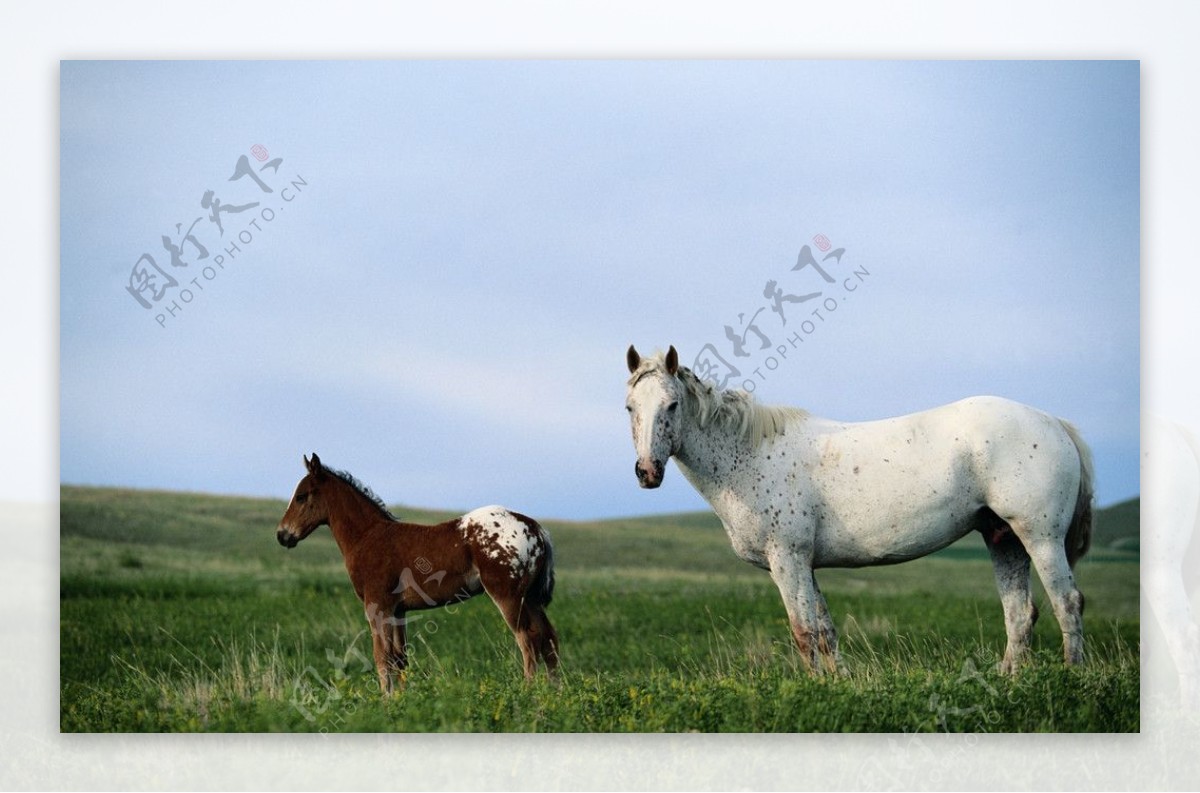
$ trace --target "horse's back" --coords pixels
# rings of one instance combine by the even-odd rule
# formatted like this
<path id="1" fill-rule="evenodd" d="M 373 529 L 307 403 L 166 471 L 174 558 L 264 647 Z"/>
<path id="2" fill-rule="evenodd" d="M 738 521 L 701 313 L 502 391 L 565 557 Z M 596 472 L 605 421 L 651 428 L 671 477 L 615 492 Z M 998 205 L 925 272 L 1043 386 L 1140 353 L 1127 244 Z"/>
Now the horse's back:
<path id="1" fill-rule="evenodd" d="M 523 575 L 535 572 L 542 560 L 549 552 L 549 536 L 536 520 L 498 505 L 491 505 L 474 510 L 457 519 L 457 526 L 475 557 L 475 562 L 481 569 L 498 565 L 506 568 L 516 575 Z"/>
<path id="2" fill-rule="evenodd" d="M 968 418 L 972 436 L 974 472 L 988 494 L 989 506 L 1003 514 L 1003 501 L 1015 508 L 1015 502 L 1031 503 L 1037 501 L 1073 505 L 1079 488 L 1085 450 L 1077 445 L 1066 423 L 1053 415 L 1020 403 L 996 397 L 977 397 L 958 403 Z"/>
<path id="3" fill-rule="evenodd" d="M 1069 514 L 1078 485 L 1079 457 L 1061 421 L 1037 409 L 1001 397 L 979 396 L 905 416 L 863 423 L 814 425 L 813 448 L 817 451 L 813 483 L 821 498 L 822 524 L 818 533 L 816 554 L 822 566 L 873 564 L 903 561 L 930 553 L 979 528 L 987 507 L 1001 514 L 1012 514 L 1016 504 L 1045 504 L 1047 510 Z"/>
<path id="4" fill-rule="evenodd" d="M 891 451 L 896 459 L 912 464 L 926 465 L 940 461 L 940 465 L 958 465 L 966 461 L 993 474 L 997 465 L 1025 466 L 1030 459 L 1043 466 L 1078 468 L 1079 454 L 1063 422 L 1050 414 L 1019 402 L 997 396 L 974 396 L 938 407 L 905 416 L 846 426 L 845 440 L 854 445 L 866 440 L 868 447 L 880 452 Z"/>

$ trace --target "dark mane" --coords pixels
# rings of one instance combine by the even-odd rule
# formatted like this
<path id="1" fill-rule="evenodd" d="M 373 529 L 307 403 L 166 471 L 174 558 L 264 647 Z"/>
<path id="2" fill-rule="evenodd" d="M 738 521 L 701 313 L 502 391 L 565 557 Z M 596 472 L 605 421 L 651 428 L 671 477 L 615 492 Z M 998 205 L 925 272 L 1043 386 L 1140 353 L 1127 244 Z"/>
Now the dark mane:
<path id="1" fill-rule="evenodd" d="M 398 520 L 388 509 L 382 499 L 367 486 L 348 472 L 324 467 L 325 471 L 348 485 L 375 506 L 382 516 L 393 521 Z"/>

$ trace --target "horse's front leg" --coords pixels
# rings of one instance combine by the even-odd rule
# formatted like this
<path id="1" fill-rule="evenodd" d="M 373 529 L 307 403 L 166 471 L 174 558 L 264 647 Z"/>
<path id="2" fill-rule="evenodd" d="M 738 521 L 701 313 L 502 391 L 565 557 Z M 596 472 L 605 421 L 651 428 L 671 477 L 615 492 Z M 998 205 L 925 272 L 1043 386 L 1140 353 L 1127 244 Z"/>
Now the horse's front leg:
<path id="1" fill-rule="evenodd" d="M 406 632 L 406 616 L 404 611 L 397 611 L 391 623 L 390 642 L 388 660 L 389 673 L 398 683 L 401 689 L 405 688 L 406 682 L 408 659 L 408 652 Z"/>
<path id="2" fill-rule="evenodd" d="M 403 667 L 406 657 L 403 653 L 405 638 L 403 619 L 398 619 L 391 610 L 375 602 L 366 605 L 366 614 L 371 630 L 373 646 L 373 653 L 381 693 L 385 696 L 392 694 L 395 688 L 394 683 L 396 675 Z M 397 635 L 402 656 L 398 663 L 395 647 Z"/>
<path id="3" fill-rule="evenodd" d="M 372 637 L 373 655 L 376 667 L 379 686 L 381 693 L 385 696 L 389 695 L 392 690 L 390 677 L 387 668 L 387 654 L 383 632 L 387 628 L 377 625 L 377 620 L 371 619 L 369 614 L 369 619 Z"/>
<path id="4" fill-rule="evenodd" d="M 810 561 L 791 553 L 781 552 L 770 560 L 770 573 L 780 592 L 789 617 L 792 634 L 806 668 L 812 673 L 819 674 L 825 671 L 821 662 L 821 640 L 820 596 L 817 591 Z"/>
<path id="5" fill-rule="evenodd" d="M 813 576 L 813 583 L 816 599 L 818 626 L 818 649 L 824 669 L 834 674 L 843 671 L 842 661 L 838 645 L 838 639 L 835 625 L 828 609 L 827 603 Z"/>

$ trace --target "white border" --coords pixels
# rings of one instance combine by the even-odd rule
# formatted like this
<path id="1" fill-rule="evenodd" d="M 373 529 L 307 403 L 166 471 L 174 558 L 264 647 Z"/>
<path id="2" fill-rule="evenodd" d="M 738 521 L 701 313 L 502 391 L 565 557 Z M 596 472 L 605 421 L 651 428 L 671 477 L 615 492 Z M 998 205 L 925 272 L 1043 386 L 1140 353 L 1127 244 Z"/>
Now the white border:
<path id="1" fill-rule="evenodd" d="M 26 3 L 7 7 L 0 49 L 3 108 L 0 136 L 6 289 L 0 292 L 7 409 L 2 420 L 5 477 L 26 477 L 30 504 L 7 506 L 5 553 L 0 554 L 0 747 L 0 786 L 7 788 L 380 788 L 395 789 L 794 788 L 1160 788 L 1195 785 L 1200 773 L 1195 730 L 1154 698 L 1164 681 L 1145 679 L 1142 736 L 930 736 L 914 740 L 869 736 L 59 736 L 57 616 L 58 60 L 72 58 L 711 57 L 964 58 L 1134 58 L 1143 61 L 1143 338 L 1147 341 L 1200 338 L 1188 295 L 1197 294 L 1192 236 L 1197 210 L 1197 26 L 1200 5 L 1181 2 L 1008 3 L 987 6 L 958 3 L 831 2 L 814 6 L 759 1 L 733 4 L 597 2 L 470 2 L 370 5 L 322 4 L 317 15 L 295 3 L 167 4 L 112 0 L 106 3 Z M 1183 404 L 1198 394 L 1195 361 L 1159 360 L 1158 347 L 1144 345 L 1144 393 L 1150 405 Z"/>

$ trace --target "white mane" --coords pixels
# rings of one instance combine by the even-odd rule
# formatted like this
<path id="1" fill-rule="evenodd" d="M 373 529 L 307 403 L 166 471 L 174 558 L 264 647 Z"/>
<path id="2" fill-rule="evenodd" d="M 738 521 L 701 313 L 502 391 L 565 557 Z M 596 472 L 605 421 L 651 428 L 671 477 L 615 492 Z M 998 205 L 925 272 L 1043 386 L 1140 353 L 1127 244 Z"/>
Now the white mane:
<path id="1" fill-rule="evenodd" d="M 755 449 L 765 440 L 784 434 L 789 421 L 802 419 L 808 415 L 807 411 L 793 407 L 760 405 L 749 392 L 741 390 L 720 390 L 700 380 L 689 368 L 679 366 L 676 375 L 686 394 L 684 402 L 685 409 L 702 430 L 710 426 L 723 427 L 750 442 Z M 663 353 L 660 352 L 643 359 L 628 381 L 630 388 L 646 375 L 657 372 L 667 376 Z"/>

